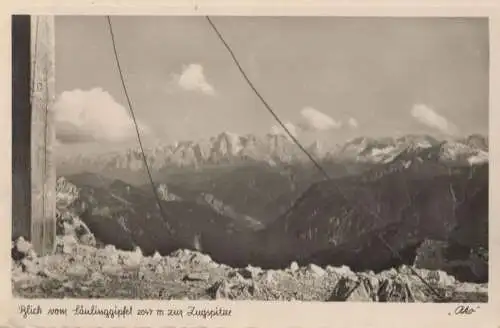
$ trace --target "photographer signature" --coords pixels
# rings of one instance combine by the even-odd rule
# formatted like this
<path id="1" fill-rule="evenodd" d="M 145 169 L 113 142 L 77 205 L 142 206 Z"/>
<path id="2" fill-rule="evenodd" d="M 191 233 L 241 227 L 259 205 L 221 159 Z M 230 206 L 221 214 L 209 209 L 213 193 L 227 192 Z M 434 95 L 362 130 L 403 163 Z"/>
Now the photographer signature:
<path id="1" fill-rule="evenodd" d="M 476 312 L 480 307 L 480 306 L 460 305 L 458 305 L 454 310 L 454 311 L 449 312 L 448 315 L 470 315 Z"/>

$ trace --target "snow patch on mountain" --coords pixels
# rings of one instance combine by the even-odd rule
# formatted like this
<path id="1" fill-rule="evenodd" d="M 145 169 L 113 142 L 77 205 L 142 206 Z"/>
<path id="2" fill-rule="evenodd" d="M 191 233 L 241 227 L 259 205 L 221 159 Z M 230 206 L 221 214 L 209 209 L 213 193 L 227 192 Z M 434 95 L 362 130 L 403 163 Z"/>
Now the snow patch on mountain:
<path id="1" fill-rule="evenodd" d="M 288 138 L 282 135 L 268 134 L 261 137 L 253 135 L 238 135 L 234 133 L 225 132 L 211 138 L 199 141 L 185 141 L 163 146 L 158 145 L 154 147 L 145 149 L 146 160 L 153 171 L 160 171 L 164 169 L 189 167 L 196 168 L 220 164 L 242 164 L 259 163 L 271 166 L 278 166 L 282 164 L 303 163 L 307 162 L 308 158 L 301 149 Z M 404 137 L 394 138 L 374 138 L 360 137 L 352 139 L 342 144 L 314 141 L 310 144 L 303 145 L 317 160 L 342 162 L 351 161 L 369 163 L 389 163 L 403 152 L 416 152 L 435 147 L 441 147 L 436 157 L 443 161 L 459 161 L 465 163 L 481 163 L 487 160 L 487 138 L 479 136 L 473 136 L 459 140 L 439 141 L 432 137 L 424 135 L 409 135 Z M 98 172 L 103 171 L 121 169 L 136 171 L 144 170 L 144 162 L 140 149 L 129 149 L 125 151 L 97 155 L 62 157 L 58 158 L 58 168 L 81 168 Z"/>

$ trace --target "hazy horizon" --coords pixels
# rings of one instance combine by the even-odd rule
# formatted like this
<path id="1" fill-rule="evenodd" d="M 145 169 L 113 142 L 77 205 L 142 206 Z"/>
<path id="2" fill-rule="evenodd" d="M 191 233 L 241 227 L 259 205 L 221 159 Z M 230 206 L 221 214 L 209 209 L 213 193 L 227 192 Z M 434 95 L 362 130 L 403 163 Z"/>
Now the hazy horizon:
<path id="1" fill-rule="evenodd" d="M 488 135 L 489 87 L 489 59 L 488 20 L 484 18 L 353 18 L 331 17 L 213 17 L 214 21 L 252 81 L 275 111 L 300 140 L 334 140 L 338 143 L 360 136 L 377 137 L 422 133 L 440 136 L 464 136 L 476 133 Z M 145 138 L 150 142 L 171 143 L 175 141 L 207 138 L 225 131 L 240 134 L 282 133 L 277 124 L 245 82 L 226 50 L 204 17 L 114 16 L 112 20 L 120 60 L 135 113 Z M 61 151 L 80 149 L 109 149 L 124 145 L 136 145 L 135 134 L 117 70 L 105 16 L 56 16 L 56 112 Z"/>

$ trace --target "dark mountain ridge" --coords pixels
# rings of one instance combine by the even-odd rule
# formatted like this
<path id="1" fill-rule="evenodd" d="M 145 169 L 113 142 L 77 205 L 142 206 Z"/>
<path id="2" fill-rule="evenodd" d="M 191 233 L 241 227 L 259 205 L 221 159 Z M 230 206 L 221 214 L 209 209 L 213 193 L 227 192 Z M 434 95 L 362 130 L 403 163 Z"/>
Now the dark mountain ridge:
<path id="1" fill-rule="evenodd" d="M 242 165 L 223 165 L 207 170 L 178 169 L 155 181 L 164 194 L 161 203 L 166 219 L 162 217 L 150 185 L 133 185 L 128 182 L 84 172 L 67 178 L 81 189 L 79 200 L 71 206 L 102 242 L 129 249 L 139 245 L 147 254 L 158 250 L 163 254 L 179 248 L 202 249 L 218 261 L 235 266 L 245 266 L 249 263 L 267 268 L 282 268 L 291 262 L 348 265 L 358 270 L 379 270 L 411 262 L 416 248 L 426 240 L 441 240 L 449 243 L 456 249 L 468 250 L 488 247 L 488 164 L 484 162 L 484 150 L 470 151 L 468 143 L 484 148 L 488 145 L 483 139 L 472 137 L 458 144 L 411 137 L 412 141 L 383 161 L 369 163 L 361 161 L 354 164 L 332 162 L 326 167 L 333 176 L 327 182 L 310 164 Z M 358 150 L 372 144 L 368 138 L 351 143 Z M 463 161 L 462 154 L 479 155 L 479 160 Z M 385 149 L 384 139 L 374 144 L 375 149 Z M 255 228 L 266 223 L 266 228 Z"/>
<path id="2" fill-rule="evenodd" d="M 488 164 L 476 167 L 459 169 L 452 173 L 432 176 L 419 176 L 418 172 L 394 171 L 377 179 L 347 178 L 321 182 L 310 187 L 287 213 L 271 224 L 262 236 L 271 263 L 281 262 L 281 266 L 293 259 L 301 263 L 312 262 L 318 264 L 347 265 L 358 270 L 381 270 L 412 261 L 413 252 L 425 239 L 442 240 L 471 249 L 479 247 L 488 248 Z M 399 258 L 395 253 L 409 254 L 407 258 Z"/>

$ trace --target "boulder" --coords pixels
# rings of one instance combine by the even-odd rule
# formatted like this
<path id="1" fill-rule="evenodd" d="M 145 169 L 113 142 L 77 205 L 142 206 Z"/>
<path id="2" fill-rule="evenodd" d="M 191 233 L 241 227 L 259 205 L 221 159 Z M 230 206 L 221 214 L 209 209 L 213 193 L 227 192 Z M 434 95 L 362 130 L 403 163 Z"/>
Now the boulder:
<path id="1" fill-rule="evenodd" d="M 119 261 L 123 264 L 124 268 L 129 269 L 135 269 L 139 268 L 141 264 L 143 259 L 143 255 L 141 249 L 137 246 L 133 252 L 131 252 L 123 251 L 118 253 Z"/>
<path id="2" fill-rule="evenodd" d="M 231 300 L 236 299 L 249 299 L 253 297 L 259 290 L 257 286 L 253 281 L 249 283 L 242 281 L 237 280 L 239 279 L 228 281 L 224 279 L 218 281 L 211 286 L 207 290 L 208 295 L 213 299 L 227 299 Z"/>
<path id="3" fill-rule="evenodd" d="M 194 264 L 207 264 L 213 261 L 209 255 L 198 252 L 193 252 L 192 256 L 190 258 L 190 262 Z"/>
<path id="4" fill-rule="evenodd" d="M 415 302 L 415 297 L 408 283 L 402 279 L 398 277 L 394 279 L 384 279 L 380 282 L 380 286 L 377 295 L 378 301 L 383 302 Z"/>
<path id="5" fill-rule="evenodd" d="M 76 278 L 81 278 L 85 277 L 88 273 L 88 269 L 84 265 L 76 263 L 76 264 L 71 265 L 66 271 L 66 273 L 69 277 Z"/>
<path id="6" fill-rule="evenodd" d="M 325 275 L 326 271 L 322 268 L 314 264 L 309 264 L 307 267 L 307 272 L 316 277 L 320 277 L 324 275 Z"/>
<path id="7" fill-rule="evenodd" d="M 207 289 L 207 292 L 211 298 L 215 300 L 222 299 L 231 299 L 233 295 L 232 296 L 231 289 L 232 287 L 230 283 L 225 280 L 215 282 L 211 287 Z"/>
<path id="8" fill-rule="evenodd" d="M 328 301 L 342 301 L 369 302 L 374 301 L 373 292 L 373 287 L 371 287 L 369 281 L 364 279 L 361 279 L 357 277 L 342 277 L 337 283 L 334 288 L 333 292 Z"/>
<path id="9" fill-rule="evenodd" d="M 72 204 L 79 196 L 79 189 L 65 178 L 63 177 L 59 177 L 56 182 L 56 206 L 59 208 L 66 208 Z"/>
<path id="10" fill-rule="evenodd" d="M 254 267 L 250 265 L 248 265 L 248 266 L 240 270 L 239 272 L 244 278 L 249 279 L 254 279 L 258 277 L 263 272 L 261 268 L 257 267 Z"/>
<path id="11" fill-rule="evenodd" d="M 75 237 L 80 243 L 92 246 L 96 246 L 97 241 L 95 237 L 90 230 L 86 224 L 78 217 L 70 211 L 64 210 L 62 211 L 57 211 L 56 216 L 56 231 L 57 235 L 62 236 L 70 235 Z"/>
<path id="12" fill-rule="evenodd" d="M 154 261 L 158 262 L 162 260 L 163 257 L 156 251 L 153 255 L 151 259 Z"/>
<path id="13" fill-rule="evenodd" d="M 36 254 L 33 248 L 32 244 L 27 241 L 22 237 L 19 237 L 13 244 L 11 250 L 11 256 L 13 260 L 18 261 L 24 259 L 25 257 L 32 258 L 36 258 Z"/>
<path id="14" fill-rule="evenodd" d="M 157 274 L 164 274 L 165 272 L 164 266 L 161 264 L 157 264 L 154 268 L 154 272 Z"/>
<path id="15" fill-rule="evenodd" d="M 197 272 L 195 273 L 189 273 L 184 276 L 182 280 L 182 281 L 186 282 L 187 281 L 205 281 L 209 280 L 210 275 L 206 272 Z"/>
<path id="16" fill-rule="evenodd" d="M 299 266 L 297 262 L 295 261 L 293 261 L 290 265 L 289 269 L 290 269 L 291 272 L 295 272 L 299 270 Z"/>
<path id="17" fill-rule="evenodd" d="M 330 265 L 326 267 L 326 271 L 329 273 L 332 273 L 340 277 L 345 276 L 352 276 L 356 274 L 350 270 L 352 269 L 348 268 L 350 267 L 344 266 L 338 267 L 330 266 Z"/>
<path id="18" fill-rule="evenodd" d="M 118 252 L 115 247 L 115 246 L 111 245 L 107 245 L 102 249 L 98 249 L 96 253 L 96 257 L 97 261 L 103 265 L 118 265 L 119 263 L 119 256 Z"/>
<path id="19" fill-rule="evenodd" d="M 275 284 L 277 279 L 276 280 L 276 275 L 275 271 L 271 270 L 266 270 L 268 271 L 265 271 L 262 277 L 264 282 L 268 285 L 270 285 Z"/>
<path id="20" fill-rule="evenodd" d="M 64 254 L 72 254 L 76 252 L 76 248 L 78 247 L 78 241 L 75 236 L 71 235 L 64 235 L 64 236 L 57 238 L 56 251 L 56 252 Z"/>
<path id="21" fill-rule="evenodd" d="M 454 277 L 449 275 L 445 272 L 440 270 L 430 270 L 424 278 L 429 284 L 434 285 L 441 287 L 446 287 L 454 285 L 456 281 Z"/>

